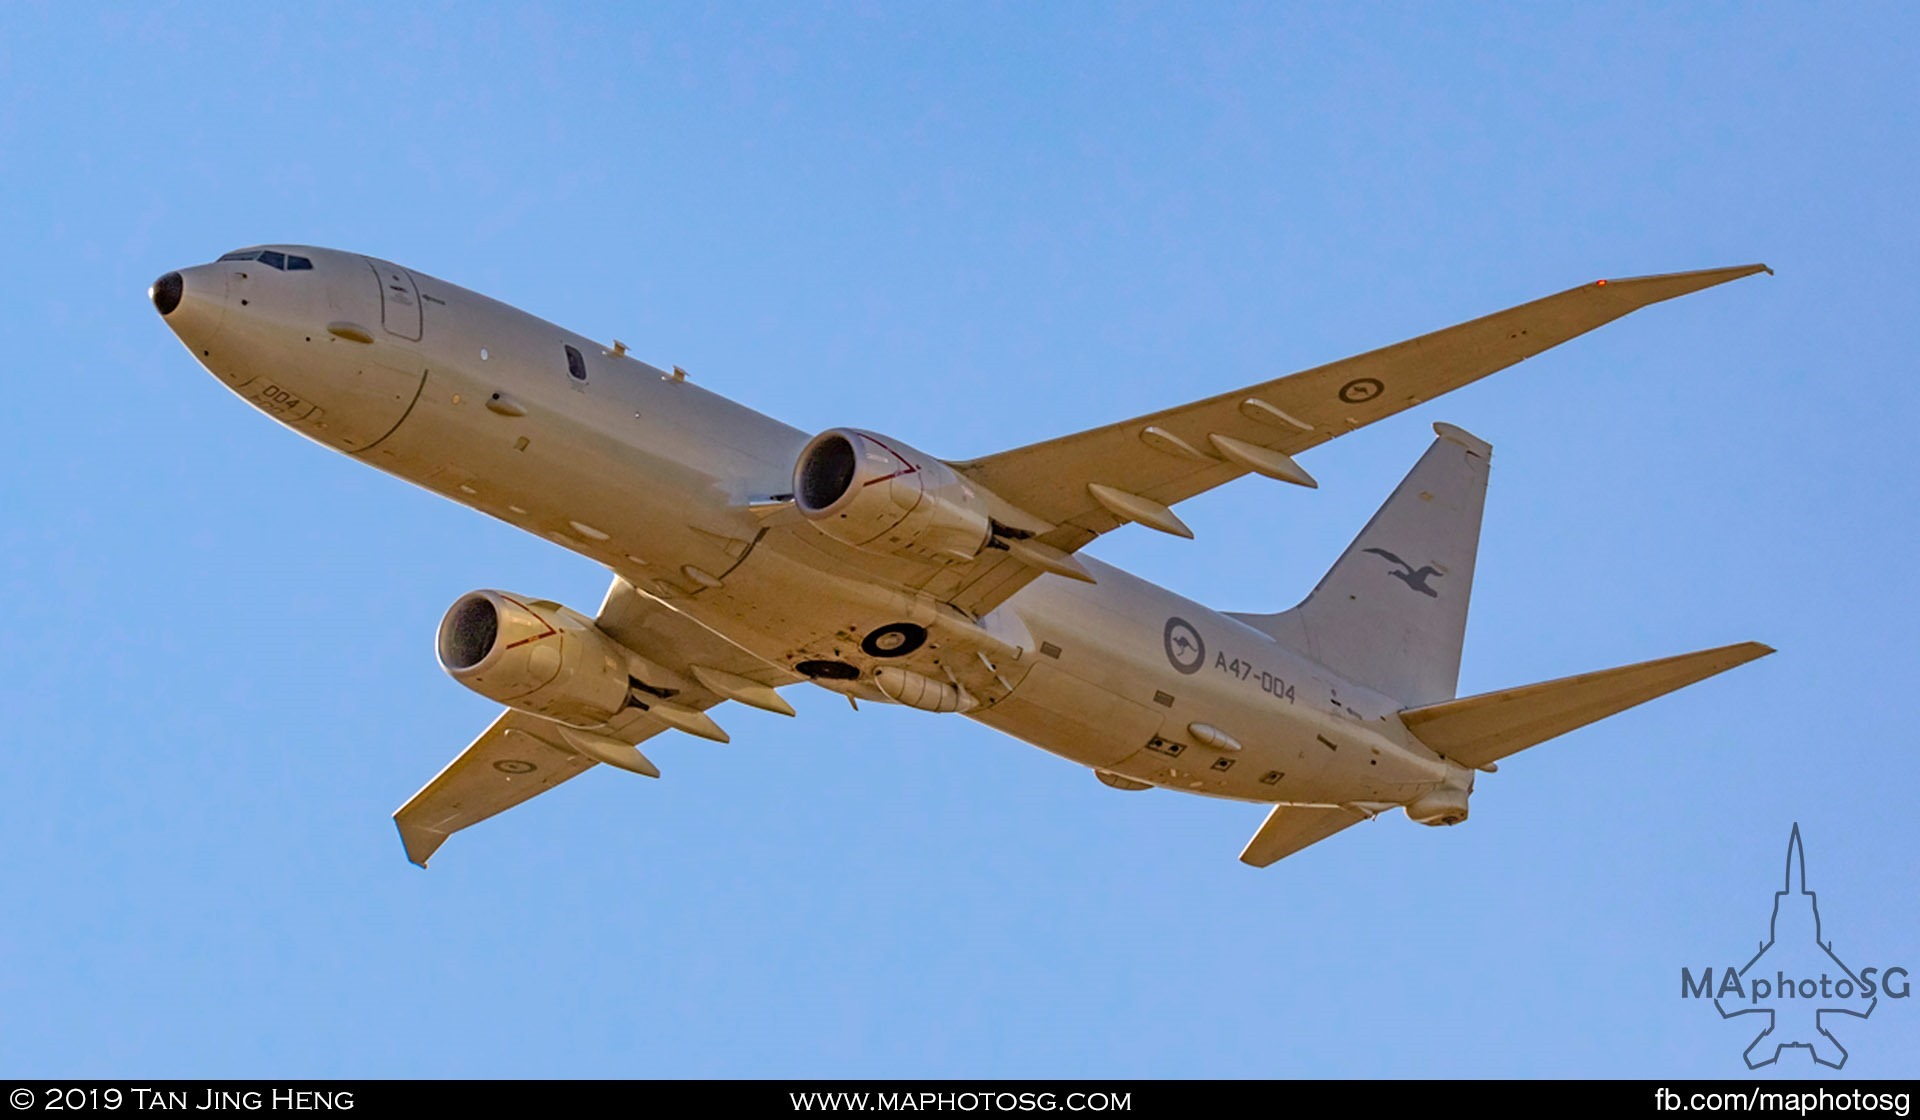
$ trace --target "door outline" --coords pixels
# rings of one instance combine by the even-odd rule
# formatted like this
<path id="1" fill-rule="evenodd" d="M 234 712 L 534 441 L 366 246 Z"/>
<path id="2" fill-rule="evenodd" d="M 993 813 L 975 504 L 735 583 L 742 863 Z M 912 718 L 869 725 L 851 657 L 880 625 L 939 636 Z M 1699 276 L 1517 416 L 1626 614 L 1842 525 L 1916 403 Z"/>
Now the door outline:
<path id="1" fill-rule="evenodd" d="M 383 328 L 389 333 L 410 341 L 421 341 L 423 330 L 422 304 L 414 279 L 407 270 L 383 261 L 366 258 L 380 293 Z"/>

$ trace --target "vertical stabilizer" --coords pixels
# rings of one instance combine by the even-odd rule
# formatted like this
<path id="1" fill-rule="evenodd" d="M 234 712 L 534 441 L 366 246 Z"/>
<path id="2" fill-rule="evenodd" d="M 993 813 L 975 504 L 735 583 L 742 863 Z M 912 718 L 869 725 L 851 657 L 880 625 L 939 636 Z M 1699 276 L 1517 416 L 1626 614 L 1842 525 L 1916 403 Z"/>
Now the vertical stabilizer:
<path id="1" fill-rule="evenodd" d="M 1438 438 L 1302 604 L 1282 614 L 1232 616 L 1305 653 L 1337 673 L 1415 708 L 1455 697 L 1491 456 L 1491 445 L 1450 424 L 1434 424 Z"/>

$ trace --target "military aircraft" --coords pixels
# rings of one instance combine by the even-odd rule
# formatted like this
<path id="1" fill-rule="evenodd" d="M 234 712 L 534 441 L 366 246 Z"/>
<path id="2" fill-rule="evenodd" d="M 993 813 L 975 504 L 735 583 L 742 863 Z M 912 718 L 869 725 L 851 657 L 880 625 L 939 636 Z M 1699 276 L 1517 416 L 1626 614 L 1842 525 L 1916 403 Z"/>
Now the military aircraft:
<path id="1" fill-rule="evenodd" d="M 1491 452 L 1484 440 L 1448 424 L 1345 553 L 1298 607 L 1274 614 L 1220 613 L 1082 554 L 1094 539 L 1128 523 L 1191 538 L 1173 505 L 1250 473 L 1313 488 L 1299 453 L 1498 371 L 1640 308 L 1770 269 L 1754 265 L 1592 283 L 1392 346 L 1173 408 L 977 459 L 941 460 L 893 436 L 842 426 L 810 436 L 664 370 L 477 293 L 378 258 L 312 246 L 253 246 L 160 277 L 148 296 L 181 343 L 226 387 L 294 432 L 604 564 L 613 583 L 594 617 L 546 599 L 491 589 L 461 595 L 438 628 L 438 660 L 454 679 L 506 707 L 498 719 L 394 814 L 408 858 L 422 867 L 449 836 L 601 765 L 654 778 L 661 772 L 637 745 L 666 731 L 727 742 L 713 712 L 726 701 L 793 715 L 779 688 L 804 681 L 863 700 L 964 715 L 1084 766 L 1114 790 L 1168 789 L 1274 806 L 1239 858 L 1262 867 L 1394 807 L 1427 826 L 1464 821 L 1476 776 L 1518 751 L 1772 651 L 1750 642 L 1461 699 L 1455 695 Z"/>

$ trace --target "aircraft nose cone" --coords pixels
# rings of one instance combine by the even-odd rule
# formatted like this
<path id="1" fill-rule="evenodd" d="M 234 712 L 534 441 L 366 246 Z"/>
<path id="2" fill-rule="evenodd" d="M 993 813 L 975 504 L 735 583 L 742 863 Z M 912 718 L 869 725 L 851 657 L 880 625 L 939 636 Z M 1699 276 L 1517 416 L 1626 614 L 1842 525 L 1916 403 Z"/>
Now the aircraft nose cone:
<path id="1" fill-rule="evenodd" d="M 154 281 L 147 294 L 166 328 L 197 354 L 206 351 L 221 329 L 228 310 L 227 277 L 220 268 L 209 265 L 197 265 L 167 272 Z"/>
<path id="2" fill-rule="evenodd" d="M 180 304 L 185 288 L 184 280 L 179 272 L 173 271 L 161 276 L 150 288 L 149 295 L 159 313 L 164 317 L 170 315 Z"/>

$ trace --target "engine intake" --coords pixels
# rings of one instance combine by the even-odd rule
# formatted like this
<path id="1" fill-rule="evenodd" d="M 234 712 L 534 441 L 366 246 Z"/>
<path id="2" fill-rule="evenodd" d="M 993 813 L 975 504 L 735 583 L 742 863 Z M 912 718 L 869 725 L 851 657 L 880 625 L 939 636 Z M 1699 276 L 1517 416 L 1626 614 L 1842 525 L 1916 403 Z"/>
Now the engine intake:
<path id="1" fill-rule="evenodd" d="M 817 435 L 803 450 L 795 466 L 793 486 L 797 510 L 829 537 L 864 550 L 941 563 L 972 560 L 984 549 L 991 535 L 991 521 L 984 493 L 946 464 L 898 441 L 855 429 L 835 428 Z"/>
<path id="2" fill-rule="evenodd" d="M 457 681 L 492 700 L 529 713 L 581 727 L 603 725 L 628 706 L 632 686 L 625 649 L 580 614 L 554 602 L 483 589 L 460 597 L 445 614 L 437 633 L 437 656 L 443 668 Z"/>

